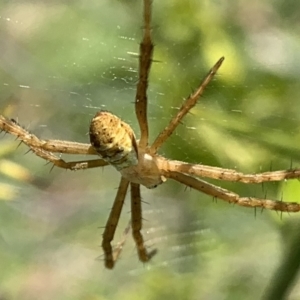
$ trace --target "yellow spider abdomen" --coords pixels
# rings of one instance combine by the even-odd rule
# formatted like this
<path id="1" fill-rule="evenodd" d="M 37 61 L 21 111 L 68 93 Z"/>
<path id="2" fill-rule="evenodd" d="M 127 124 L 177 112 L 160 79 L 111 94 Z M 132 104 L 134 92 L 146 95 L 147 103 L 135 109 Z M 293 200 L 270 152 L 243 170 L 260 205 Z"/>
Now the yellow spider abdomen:
<path id="1" fill-rule="evenodd" d="M 118 171 L 128 167 L 133 166 L 138 164 L 138 154 L 137 145 L 134 133 L 130 126 L 112 113 L 105 111 L 99 111 L 91 121 L 89 134 L 90 136 L 90 141 L 92 145 L 102 158 L 110 164 L 114 166 Z"/>

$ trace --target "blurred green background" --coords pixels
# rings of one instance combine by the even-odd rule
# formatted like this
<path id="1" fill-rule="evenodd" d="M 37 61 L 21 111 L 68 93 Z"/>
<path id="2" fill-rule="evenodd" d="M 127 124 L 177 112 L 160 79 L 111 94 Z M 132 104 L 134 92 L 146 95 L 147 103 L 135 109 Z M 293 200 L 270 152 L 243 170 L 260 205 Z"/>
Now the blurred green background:
<path id="1" fill-rule="evenodd" d="M 289 244 L 299 226 L 299 214 L 291 215 L 243 208 L 218 201 L 171 181 L 153 190 L 142 189 L 144 204 L 144 234 L 148 247 L 159 249 L 158 253 L 149 264 L 144 265 L 138 261 L 132 238 L 128 237 L 122 256 L 112 271 L 106 270 L 102 261 L 101 236 L 119 181 L 117 172 L 111 167 L 73 172 L 53 168 L 32 154 L 10 136 L 0 135 L 0 299 L 260 299 L 272 282 L 272 276 L 286 255 Z M 297 1 L 271 0 L 260 1 L 180 0 L 157 1 L 153 3 L 153 34 L 155 53 L 150 79 L 148 108 L 151 140 L 158 134 L 188 95 L 194 90 L 208 70 L 221 56 L 225 56 L 225 62 L 203 97 L 161 150 L 160 154 L 173 159 L 237 169 L 247 173 L 299 167 L 300 100 L 300 5 Z M 133 105 L 137 80 L 137 52 L 142 33 L 142 1 L 107 0 L 89 1 L 0 1 L 0 113 L 14 119 L 42 138 L 88 142 L 88 123 L 99 108 L 112 111 L 138 130 Z M 242 195 L 297 201 L 300 197 L 300 182 L 293 181 L 260 185 L 245 185 L 237 183 L 216 183 Z M 130 205 L 126 203 L 115 240 L 117 244 L 129 219 Z M 300 285 L 296 282 L 287 299 L 300 299 Z M 67 161 L 84 157 L 63 156 Z"/>

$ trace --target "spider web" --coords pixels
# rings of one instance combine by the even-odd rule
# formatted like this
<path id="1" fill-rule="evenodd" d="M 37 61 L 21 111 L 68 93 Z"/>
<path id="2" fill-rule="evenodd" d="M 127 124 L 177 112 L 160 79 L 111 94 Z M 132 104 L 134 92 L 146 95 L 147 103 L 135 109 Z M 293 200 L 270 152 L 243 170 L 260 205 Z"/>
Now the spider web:
<path id="1" fill-rule="evenodd" d="M 201 100 L 161 150 L 161 154 L 174 159 L 238 169 L 245 172 L 289 168 L 291 164 L 299 167 L 299 153 L 298 148 L 300 108 L 299 101 L 299 43 L 297 37 L 297 4 L 258 2 L 236 4 L 206 0 L 202 5 L 192 1 L 178 1 L 154 2 L 153 29 L 155 52 L 150 82 L 148 114 L 152 140 L 165 125 L 184 99 L 196 86 L 215 61 L 223 54 L 227 60 Z M 18 120 L 41 137 L 63 139 L 86 142 L 89 121 L 98 109 L 106 109 L 120 116 L 138 132 L 133 105 L 137 75 L 137 50 L 141 35 L 141 6 L 139 2 L 109 1 L 41 4 L 12 1 L 0 9 L 1 71 L 0 83 L 1 89 L 0 107 L 3 113 Z M 214 202 L 209 198 L 172 183 L 151 191 L 143 190 L 143 200 L 150 203 L 144 206 L 145 228 L 147 243 L 160 250 L 155 264 L 145 268 L 138 264 L 130 237 L 119 264 L 125 275 L 118 277 L 118 284 L 123 286 L 127 274 L 131 275 L 129 280 L 133 285 L 138 275 L 144 280 L 149 276 L 188 273 L 208 283 L 210 293 L 232 286 L 234 282 L 239 286 L 243 297 L 247 290 L 262 289 L 263 273 L 266 269 L 271 272 L 278 258 L 279 246 L 282 241 L 277 230 L 278 218 L 266 213 L 254 219 L 254 212 Z M 15 151 L 16 143 L 9 136 L 0 139 L 6 164 L 13 162 L 25 169 L 25 180 L 18 181 L 7 175 L 7 168 L 17 170 L 15 165 L 1 165 L 1 183 L 13 186 L 2 198 L 15 200 L 1 207 L 3 249 L 1 255 L 5 261 L 7 249 L 13 252 L 11 259 L 15 260 L 24 251 L 29 259 L 37 260 L 40 274 L 49 275 L 40 265 L 54 261 L 53 268 L 58 279 L 68 275 L 72 276 L 72 282 L 79 281 L 77 273 L 87 280 L 94 280 L 93 275 L 99 273 L 99 264 L 93 261 L 101 251 L 94 246 L 100 244 L 101 232 L 95 228 L 104 224 L 118 184 L 115 171 L 108 169 L 72 173 L 54 169 L 49 175 L 49 167 L 44 167 L 42 161 L 31 154 L 24 156 L 25 146 Z M 227 183 L 221 185 L 245 195 L 266 196 L 280 199 L 282 193 L 285 200 L 297 200 L 298 182 L 258 186 Z M 126 225 L 129 208 L 127 203 L 120 224 L 119 236 Z M 115 295 L 109 276 L 104 275 L 110 294 Z M 221 288 L 219 284 L 222 272 L 229 274 Z M 254 267 L 258 279 L 248 281 Z M 201 295 L 208 294 L 204 287 L 197 287 Z M 31 249 L 44 242 L 37 253 Z M 192 281 L 185 281 L 192 291 Z M 228 295 L 239 294 L 233 289 Z M 241 283 L 246 278 L 249 287 Z M 257 255 L 261 258 L 259 262 L 254 261 Z M 11 269 L 7 267 L 7 274 L 11 274 Z M 228 270 L 233 264 L 238 266 Z"/>

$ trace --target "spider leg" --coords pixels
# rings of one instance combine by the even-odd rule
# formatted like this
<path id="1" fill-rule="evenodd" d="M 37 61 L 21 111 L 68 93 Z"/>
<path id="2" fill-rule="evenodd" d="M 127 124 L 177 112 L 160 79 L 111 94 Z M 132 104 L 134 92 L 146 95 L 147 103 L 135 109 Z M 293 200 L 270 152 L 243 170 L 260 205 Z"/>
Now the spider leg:
<path id="1" fill-rule="evenodd" d="M 132 234 L 137 247 L 137 250 L 140 261 L 145 262 L 149 261 L 156 253 L 156 250 L 154 250 L 149 253 L 148 253 L 144 244 L 144 240 L 142 235 L 140 231 L 141 231 L 142 227 L 142 212 L 141 201 L 140 186 L 139 184 L 131 183 L 131 203 L 132 225 Z"/>
<path id="2" fill-rule="evenodd" d="M 114 254 L 112 249 L 111 242 L 113 240 L 117 225 L 119 221 L 125 198 L 129 185 L 129 181 L 122 177 L 118 189 L 117 194 L 114 201 L 109 217 L 107 221 L 103 235 L 102 246 L 104 253 L 105 260 L 105 264 L 106 268 L 111 269 L 114 267 L 115 258 L 119 256 Z"/>
<path id="3" fill-rule="evenodd" d="M 13 135 L 17 137 L 20 141 L 27 145 L 34 154 L 52 163 L 56 166 L 62 168 L 74 170 L 84 169 L 105 166 L 109 164 L 101 159 L 83 161 L 71 162 L 67 162 L 50 152 L 55 152 L 71 154 L 86 154 L 97 155 L 97 153 L 91 145 L 87 144 L 72 142 L 56 140 L 44 140 L 40 139 L 33 134 L 29 132 L 18 124 L 15 120 L 10 120 L 0 115 L 0 130 Z"/>
<path id="4" fill-rule="evenodd" d="M 221 66 L 224 60 L 224 57 L 221 57 L 211 69 L 208 73 L 195 92 L 186 99 L 179 110 L 177 114 L 173 117 L 169 123 L 157 137 L 153 143 L 150 148 L 150 153 L 154 155 L 169 136 L 171 136 L 174 131 L 180 122 L 183 118 L 189 111 L 192 108 L 196 105 L 197 101 L 204 91 L 207 86 L 213 78 L 216 73 Z"/>
<path id="5" fill-rule="evenodd" d="M 19 125 L 16 121 L 12 119 L 10 120 L 1 115 L 0 116 L 0 131 L 5 131 L 5 132 L 15 136 L 22 142 L 32 149 L 33 148 L 38 149 L 42 149 L 46 151 L 54 152 L 58 153 L 75 154 L 79 154 L 98 155 L 94 148 L 89 144 L 80 143 L 67 141 L 55 140 L 42 140 Z"/>
<path id="6" fill-rule="evenodd" d="M 151 0 L 144 0 L 144 10 L 143 14 L 144 20 L 144 30 L 143 39 L 140 45 L 139 68 L 139 77 L 136 94 L 135 101 L 135 107 L 136 115 L 138 120 L 141 133 L 140 141 L 139 143 L 142 148 L 146 148 L 148 141 L 149 129 L 148 131 L 147 110 L 147 92 L 149 72 L 151 67 L 153 51 L 154 46 L 153 45 L 151 37 L 151 30 L 150 26 L 151 18 Z"/>
<path id="7" fill-rule="evenodd" d="M 129 220 L 128 224 L 123 232 L 123 234 L 121 239 L 118 243 L 114 248 L 113 253 L 113 261 L 117 261 L 118 260 L 120 256 L 124 245 L 126 241 L 128 235 L 131 229 L 131 220 Z"/>
<path id="8" fill-rule="evenodd" d="M 223 168 L 204 165 L 198 164 L 192 164 L 179 161 L 169 160 L 171 161 L 160 159 L 160 163 L 164 170 L 179 172 L 187 174 L 198 177 L 204 177 L 216 179 L 220 180 L 233 181 L 247 183 L 260 183 L 272 181 L 281 181 L 287 179 L 291 179 L 300 178 L 300 169 L 281 170 L 252 174 L 245 174 L 237 171 L 233 169 L 223 169 Z"/>
<path id="9" fill-rule="evenodd" d="M 272 210 L 284 212 L 296 212 L 300 211 L 300 204 L 295 202 L 286 202 L 275 200 L 262 199 L 258 198 L 250 197 L 241 197 L 237 194 L 233 192 L 204 181 L 197 178 L 192 177 L 188 175 L 177 172 L 166 172 L 164 175 L 167 177 L 186 185 L 192 188 L 202 192 L 208 195 L 218 198 L 227 202 L 236 204 L 242 206 L 255 208 L 258 207 L 267 209 Z"/>
<path id="10" fill-rule="evenodd" d="M 61 168 L 72 170 L 79 170 L 91 168 L 102 167 L 110 164 L 101 159 L 88 160 L 78 161 L 67 162 L 59 157 L 50 152 L 44 150 L 39 148 L 30 147 L 30 150 L 36 154 L 38 156 L 50 162 L 55 166 Z"/>

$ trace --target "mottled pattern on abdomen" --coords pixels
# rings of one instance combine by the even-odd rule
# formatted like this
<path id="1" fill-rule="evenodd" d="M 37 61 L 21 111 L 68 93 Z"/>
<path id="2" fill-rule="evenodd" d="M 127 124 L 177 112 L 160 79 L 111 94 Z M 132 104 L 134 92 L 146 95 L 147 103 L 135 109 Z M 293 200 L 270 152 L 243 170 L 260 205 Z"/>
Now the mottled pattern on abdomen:
<path id="1" fill-rule="evenodd" d="M 91 121 L 89 134 L 90 136 L 90 141 L 92 145 L 102 158 L 119 170 L 136 165 L 138 161 L 137 145 L 134 133 L 130 126 L 112 113 L 105 111 L 99 111 Z"/>

